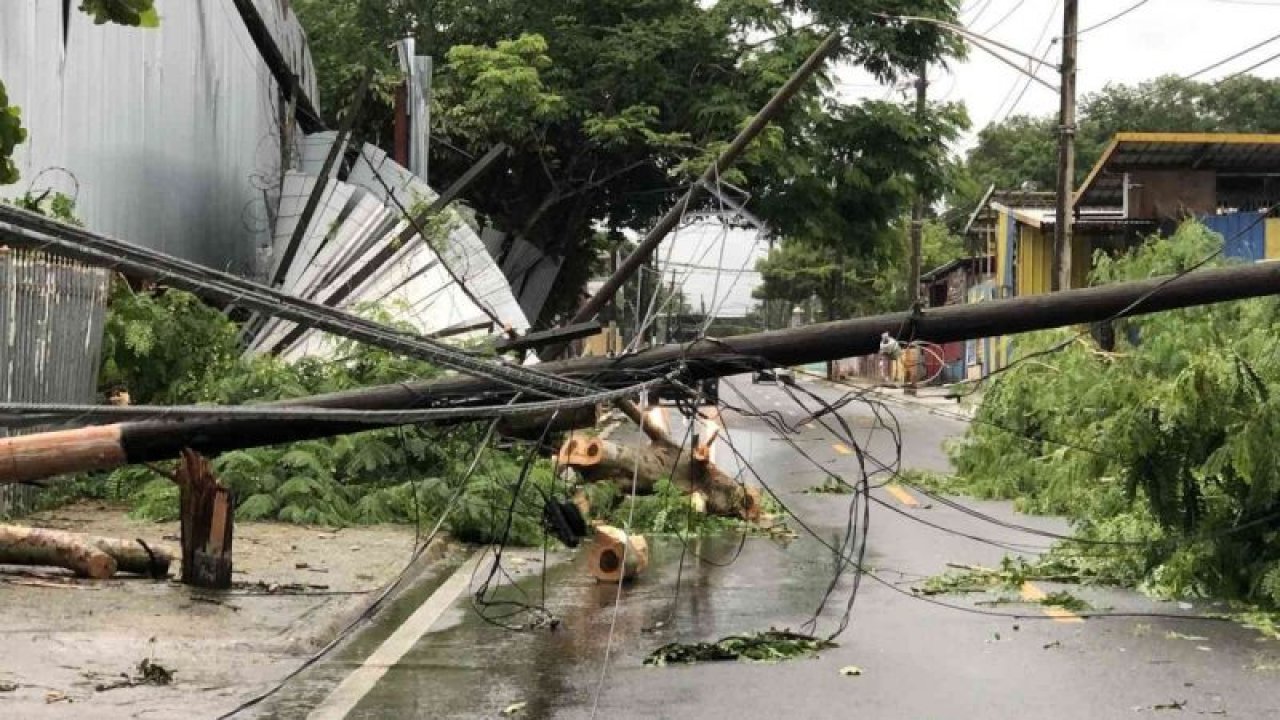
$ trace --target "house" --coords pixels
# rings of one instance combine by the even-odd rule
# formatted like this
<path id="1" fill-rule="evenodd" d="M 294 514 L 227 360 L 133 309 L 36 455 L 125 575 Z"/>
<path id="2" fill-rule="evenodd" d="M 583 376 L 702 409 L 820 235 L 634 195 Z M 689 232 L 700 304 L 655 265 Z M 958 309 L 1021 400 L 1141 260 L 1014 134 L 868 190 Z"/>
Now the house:
<path id="1" fill-rule="evenodd" d="M 1130 222 L 1145 222 L 1166 233 L 1191 216 L 1224 236 L 1226 256 L 1249 261 L 1280 258 L 1280 218 L 1258 216 L 1280 202 L 1280 134 L 1194 133 L 1137 133 L 1118 133 L 1110 142 L 1073 200 L 1079 217 L 1082 207 L 1105 207 L 1114 216 Z"/>

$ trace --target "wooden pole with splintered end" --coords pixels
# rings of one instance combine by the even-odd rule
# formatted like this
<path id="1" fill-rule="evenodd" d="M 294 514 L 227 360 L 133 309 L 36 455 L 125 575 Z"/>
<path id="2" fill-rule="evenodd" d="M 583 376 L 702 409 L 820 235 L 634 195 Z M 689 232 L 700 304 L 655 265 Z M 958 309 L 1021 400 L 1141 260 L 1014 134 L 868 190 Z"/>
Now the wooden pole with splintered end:
<path id="1" fill-rule="evenodd" d="M 598 525 L 595 529 L 596 533 L 587 561 L 590 574 L 599 581 L 615 583 L 634 579 L 643 573 L 649 565 L 649 550 L 647 542 L 643 536 L 631 534 L 612 526 Z"/>

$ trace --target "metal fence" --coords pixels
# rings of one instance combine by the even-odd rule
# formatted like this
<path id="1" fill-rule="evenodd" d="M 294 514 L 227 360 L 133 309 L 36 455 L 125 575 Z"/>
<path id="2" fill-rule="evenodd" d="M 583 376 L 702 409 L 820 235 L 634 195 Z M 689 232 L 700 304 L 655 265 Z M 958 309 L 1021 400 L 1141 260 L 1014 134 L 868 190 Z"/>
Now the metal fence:
<path id="1" fill-rule="evenodd" d="M 0 373 L 0 400 L 11 402 L 45 402 L 86 403 L 94 401 L 111 273 L 36 251 L 0 248 Z M 0 516 L 20 514 L 29 510 L 38 490 L 23 486 L 0 486 Z M 40 428 L 0 428 L 0 436 L 32 432 Z"/>

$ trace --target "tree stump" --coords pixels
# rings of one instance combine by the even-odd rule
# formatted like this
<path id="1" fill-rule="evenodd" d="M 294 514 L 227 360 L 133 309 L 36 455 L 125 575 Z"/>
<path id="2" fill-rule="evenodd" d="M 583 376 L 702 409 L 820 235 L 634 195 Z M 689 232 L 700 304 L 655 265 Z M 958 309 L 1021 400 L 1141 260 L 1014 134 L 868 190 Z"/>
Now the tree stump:
<path id="1" fill-rule="evenodd" d="M 232 544 L 235 502 L 231 490 L 221 485 L 213 474 L 209 462 L 199 454 L 189 449 L 184 449 L 176 479 L 180 487 L 182 566 L 181 578 L 183 583 L 197 587 L 213 589 L 228 589 L 231 585 L 232 561 Z"/>

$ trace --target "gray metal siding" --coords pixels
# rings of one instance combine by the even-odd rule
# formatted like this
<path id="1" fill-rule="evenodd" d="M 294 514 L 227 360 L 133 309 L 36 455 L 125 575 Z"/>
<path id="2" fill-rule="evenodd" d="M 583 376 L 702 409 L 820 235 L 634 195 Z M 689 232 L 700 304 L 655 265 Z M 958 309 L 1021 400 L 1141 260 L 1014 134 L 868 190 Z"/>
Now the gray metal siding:
<path id="1" fill-rule="evenodd" d="M 5 0 L 0 3 L 0 72 L 12 103 L 20 107 L 29 138 L 15 154 L 23 178 L 17 185 L 0 188 L 0 196 L 19 195 L 30 187 L 51 187 L 78 196 L 78 214 L 91 229 L 209 265 L 247 274 L 261 270 L 254 267 L 257 249 L 270 244 L 267 204 L 279 182 L 280 158 L 276 87 L 230 0 L 156 0 L 162 26 L 153 30 L 95 24 L 71 2 L 70 29 L 64 49 L 62 0 Z M 286 14 L 278 0 L 256 0 L 257 6 L 314 99 L 314 73 L 303 32 L 291 13 Z"/>
<path id="2" fill-rule="evenodd" d="M 89 403 L 95 398 L 111 272 L 37 252 L 0 248 L 0 330 L 4 340 L 0 345 L 0 401 L 13 402 Z M 25 512 L 35 498 L 35 488 L 8 485 L 0 487 L 0 516 Z M 34 428 L 13 428 L 14 433 L 34 431 Z M 0 436 L 10 435 L 10 429 L 0 427 Z"/>

